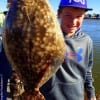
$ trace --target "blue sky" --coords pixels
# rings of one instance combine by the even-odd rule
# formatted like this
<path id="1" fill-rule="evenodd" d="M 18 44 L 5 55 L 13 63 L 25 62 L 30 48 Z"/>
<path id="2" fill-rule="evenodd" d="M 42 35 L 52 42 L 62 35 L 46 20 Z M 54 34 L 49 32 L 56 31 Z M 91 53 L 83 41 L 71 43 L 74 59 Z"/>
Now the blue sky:
<path id="1" fill-rule="evenodd" d="M 99 7 L 100 3 L 100 0 L 87 0 L 88 6 L 88 7 L 93 8 L 93 11 L 87 13 L 99 13 L 100 15 L 100 5 Z M 59 4 L 60 0 L 49 0 L 54 10 L 57 11 L 57 8 Z M 7 1 L 7 0 L 0 0 L 0 9 L 4 11 L 8 9 L 6 7 Z"/>

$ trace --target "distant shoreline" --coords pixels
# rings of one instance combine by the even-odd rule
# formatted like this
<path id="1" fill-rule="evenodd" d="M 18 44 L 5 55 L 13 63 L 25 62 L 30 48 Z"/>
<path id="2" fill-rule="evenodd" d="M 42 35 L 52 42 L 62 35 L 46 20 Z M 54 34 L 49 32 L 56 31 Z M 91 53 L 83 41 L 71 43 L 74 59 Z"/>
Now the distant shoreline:
<path id="1" fill-rule="evenodd" d="M 95 19 L 96 20 L 100 20 L 100 18 L 85 18 L 83 19 L 87 19 L 94 20 Z"/>

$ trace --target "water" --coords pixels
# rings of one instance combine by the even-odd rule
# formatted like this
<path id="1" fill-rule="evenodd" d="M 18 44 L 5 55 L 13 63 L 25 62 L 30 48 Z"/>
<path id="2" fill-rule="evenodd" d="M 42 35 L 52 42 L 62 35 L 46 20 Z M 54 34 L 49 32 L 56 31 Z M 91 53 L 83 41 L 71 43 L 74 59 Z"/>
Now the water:
<path id="1" fill-rule="evenodd" d="M 82 26 L 82 29 L 90 35 L 93 41 L 94 51 L 94 60 L 93 73 L 94 81 L 94 85 L 96 89 L 96 92 L 100 93 L 100 84 L 99 86 L 100 82 L 100 77 L 99 79 L 100 75 L 100 20 L 95 20 L 97 19 L 93 20 L 89 19 L 85 19 Z"/>

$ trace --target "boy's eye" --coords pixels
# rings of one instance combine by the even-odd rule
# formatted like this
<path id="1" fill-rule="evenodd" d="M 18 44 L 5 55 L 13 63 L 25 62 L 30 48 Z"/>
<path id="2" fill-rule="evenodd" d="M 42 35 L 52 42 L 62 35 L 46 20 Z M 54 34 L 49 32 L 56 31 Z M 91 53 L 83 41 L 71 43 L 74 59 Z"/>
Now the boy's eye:
<path id="1" fill-rule="evenodd" d="M 64 14 L 64 17 L 69 18 L 81 18 L 82 16 L 81 15 L 75 16 L 68 14 Z"/>
<path id="2" fill-rule="evenodd" d="M 73 16 L 67 14 L 65 15 L 64 16 L 69 18 Z"/>
<path id="3" fill-rule="evenodd" d="M 77 18 L 81 18 L 83 16 L 77 16 Z"/>
<path id="4" fill-rule="evenodd" d="M 66 14 L 65 16 L 72 16 L 67 14 Z"/>

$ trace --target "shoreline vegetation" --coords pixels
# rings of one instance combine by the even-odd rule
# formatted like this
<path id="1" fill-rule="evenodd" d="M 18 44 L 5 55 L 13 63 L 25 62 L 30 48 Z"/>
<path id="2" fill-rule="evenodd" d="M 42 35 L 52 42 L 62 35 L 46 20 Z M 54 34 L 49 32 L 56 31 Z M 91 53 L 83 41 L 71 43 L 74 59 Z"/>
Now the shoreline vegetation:
<path id="1" fill-rule="evenodd" d="M 91 19 L 95 20 L 93 19 L 97 20 L 100 20 L 100 18 L 89 18 L 85 17 L 84 19 L 88 19 L 93 20 Z"/>
<path id="2" fill-rule="evenodd" d="M 84 19 L 100 19 L 100 14 L 94 14 L 96 13 L 92 14 L 86 14 Z"/>

